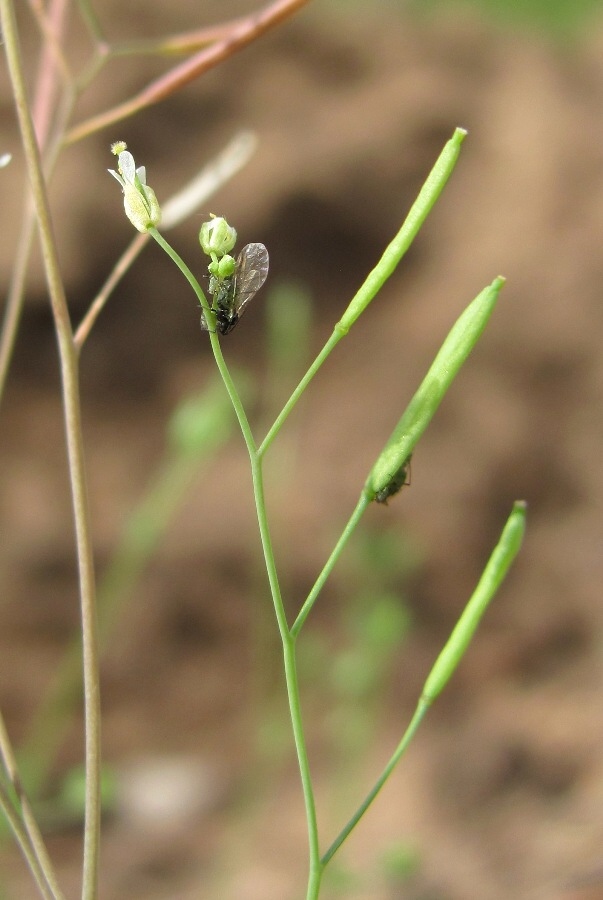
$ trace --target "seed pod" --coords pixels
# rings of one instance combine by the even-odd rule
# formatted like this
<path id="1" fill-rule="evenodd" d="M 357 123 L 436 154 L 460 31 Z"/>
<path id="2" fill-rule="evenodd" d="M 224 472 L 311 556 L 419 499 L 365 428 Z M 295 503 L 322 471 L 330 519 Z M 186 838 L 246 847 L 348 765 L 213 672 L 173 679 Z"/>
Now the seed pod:
<path id="1" fill-rule="evenodd" d="M 403 486 L 402 474 L 420 437 L 426 429 L 454 378 L 484 329 L 495 306 L 504 278 L 498 277 L 473 300 L 457 320 L 445 339 L 428 372 L 405 411 L 369 474 L 365 487 L 366 492 L 371 500 L 385 492 L 385 499 L 396 492 L 390 489 L 398 484 L 397 491 Z"/>

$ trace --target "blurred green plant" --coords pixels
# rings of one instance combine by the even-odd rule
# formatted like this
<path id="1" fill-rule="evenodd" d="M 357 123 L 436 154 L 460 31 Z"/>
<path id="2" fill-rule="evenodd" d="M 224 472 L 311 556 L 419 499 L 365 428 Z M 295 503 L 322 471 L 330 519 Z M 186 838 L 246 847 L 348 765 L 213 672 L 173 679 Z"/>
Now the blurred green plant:
<path id="1" fill-rule="evenodd" d="M 304 635 L 304 652 L 299 659 L 300 675 L 306 689 L 314 691 L 326 713 L 326 732 L 330 754 L 336 757 L 332 782 L 340 796 L 333 801 L 339 807 L 346 801 L 350 783 L 354 784 L 353 767 L 361 764 L 378 730 L 377 725 L 389 701 L 388 686 L 403 643 L 412 627 L 412 617 L 404 592 L 404 585 L 420 563 L 420 555 L 407 536 L 398 529 L 381 530 L 365 526 L 353 537 L 353 545 L 341 561 L 338 571 L 338 593 L 345 597 L 345 602 L 335 606 L 329 620 L 330 627 L 309 628 Z"/>
<path id="2" fill-rule="evenodd" d="M 475 9 L 496 22 L 510 27 L 538 29 L 549 32 L 558 39 L 584 34 L 587 28 L 603 18 L 600 0 L 409 0 L 408 7 L 414 12 L 422 15 L 437 14 L 442 12 L 448 15 L 455 9 Z"/>
<path id="3" fill-rule="evenodd" d="M 213 380 L 200 394 L 183 399 L 176 408 L 168 424 L 168 442 L 165 454 L 139 503 L 129 515 L 114 554 L 100 580 L 97 595 L 99 646 L 101 650 L 106 646 L 126 604 L 133 594 L 172 520 L 186 498 L 191 486 L 231 437 L 235 423 L 231 407 L 219 381 Z M 41 701 L 30 725 L 28 737 L 19 750 L 21 776 L 31 797 L 38 797 L 44 788 L 49 774 L 81 698 L 81 636 L 76 636 L 65 655 L 48 694 Z M 238 377 L 247 399 L 251 397 L 250 379 L 240 371 Z"/>

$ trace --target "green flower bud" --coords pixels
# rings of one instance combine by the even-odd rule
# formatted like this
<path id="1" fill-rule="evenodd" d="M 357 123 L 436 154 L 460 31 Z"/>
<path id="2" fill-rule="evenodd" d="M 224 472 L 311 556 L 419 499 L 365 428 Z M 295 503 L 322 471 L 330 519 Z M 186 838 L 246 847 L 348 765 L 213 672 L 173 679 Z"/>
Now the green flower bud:
<path id="1" fill-rule="evenodd" d="M 144 166 L 136 168 L 133 156 L 127 151 L 125 142 L 115 142 L 111 148 L 112 152 L 118 156 L 118 171 L 108 170 L 121 185 L 124 195 L 124 208 L 127 216 L 137 230 L 144 234 L 149 228 L 158 226 L 161 216 L 161 210 L 154 191 L 146 183 L 146 171 Z"/>
<path id="2" fill-rule="evenodd" d="M 216 274 L 218 278 L 222 279 L 230 277 L 234 274 L 236 264 L 234 259 L 231 255 L 227 254 L 220 259 L 217 265 L 217 269 Z"/>
<path id="3" fill-rule="evenodd" d="M 235 259 L 228 254 L 219 259 L 212 261 L 208 266 L 208 270 L 211 277 L 209 284 L 209 292 L 213 295 L 219 290 L 221 285 L 234 274 L 236 263 Z"/>
<path id="4" fill-rule="evenodd" d="M 237 237 L 237 232 L 233 227 L 229 226 L 226 220 L 222 217 L 217 217 L 212 214 L 210 221 L 204 222 L 201 227 L 199 235 L 199 239 L 202 250 L 206 255 L 211 256 L 222 257 L 229 253 L 234 248 Z"/>

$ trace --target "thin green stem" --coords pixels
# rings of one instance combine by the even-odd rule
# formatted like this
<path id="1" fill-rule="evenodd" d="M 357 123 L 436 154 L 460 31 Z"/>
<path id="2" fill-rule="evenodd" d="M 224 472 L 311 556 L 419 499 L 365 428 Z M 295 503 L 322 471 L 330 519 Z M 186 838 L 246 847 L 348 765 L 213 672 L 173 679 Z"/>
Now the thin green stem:
<path id="1" fill-rule="evenodd" d="M 302 786 L 308 833 L 309 853 L 309 876 L 308 899 L 318 896 L 313 886 L 319 884 L 321 875 L 319 839 L 314 794 L 303 725 L 296 661 L 296 641 L 289 630 L 280 588 L 267 514 L 263 481 L 262 459 L 256 447 L 245 412 L 223 357 L 217 334 L 209 334 L 217 364 L 232 401 L 250 456 L 254 496 L 263 553 L 277 622 L 282 643 L 286 686 L 293 734 Z"/>
<path id="2" fill-rule="evenodd" d="M 0 0 L 0 9 L 7 59 L 29 177 L 38 223 L 44 264 L 59 349 L 69 470 L 76 538 L 82 626 L 85 724 L 86 796 L 82 896 L 83 900 L 93 900 L 97 895 L 100 830 L 100 703 L 94 570 L 89 521 L 81 422 L 77 357 L 55 243 L 49 205 L 39 152 L 28 103 L 12 0 Z"/>
<path id="3" fill-rule="evenodd" d="M 259 448 L 258 452 L 260 456 L 264 455 L 309 384 L 340 340 L 347 332 L 340 330 L 337 325 L 330 337 L 299 383 L 266 435 Z"/>
<path id="4" fill-rule="evenodd" d="M 291 629 L 292 636 L 297 637 L 305 621 L 335 565 L 370 501 L 367 495 L 363 492 L 335 547 L 311 590 L 298 615 Z"/>
<path id="5" fill-rule="evenodd" d="M 321 866 L 326 866 L 363 816 L 378 794 L 408 747 L 428 709 L 428 705 L 421 700 L 403 737 L 372 789 L 322 857 Z"/>
<path id="6" fill-rule="evenodd" d="M 303 793 L 308 833 L 309 855 L 309 870 L 307 900 L 311 900 L 318 895 L 318 890 L 322 873 L 317 820 L 313 787 L 304 733 L 297 670 L 295 641 L 289 636 L 283 643 L 284 665 L 292 728 L 296 749 Z"/>
<path id="7" fill-rule="evenodd" d="M 253 466 L 253 463 L 257 455 L 257 449 L 255 440 L 241 399 L 226 363 L 223 355 L 218 335 L 215 331 L 209 333 L 210 342 L 218 370 L 228 393 L 240 426 L 243 437 Z"/>
<path id="8" fill-rule="evenodd" d="M 309 886 L 319 882 L 321 871 L 317 821 L 313 788 L 304 732 L 296 660 L 295 640 L 289 630 L 280 588 L 267 514 L 263 481 L 262 459 L 256 447 L 243 406 L 224 359 L 217 334 L 209 333 L 216 361 L 233 404 L 248 449 L 251 466 L 254 498 L 263 553 L 274 609 L 283 649 L 285 679 L 293 734 L 301 780 L 308 831 L 309 853 Z M 308 897 L 318 896 L 309 891 Z"/>
<path id="9" fill-rule="evenodd" d="M 271 538 L 268 524 L 263 484 L 262 461 L 257 452 L 251 458 L 255 501 L 264 556 L 278 625 L 283 647 L 284 667 L 291 722 L 296 750 L 304 800 L 308 833 L 309 855 L 309 867 L 308 900 L 316 895 L 313 886 L 319 884 L 322 870 L 320 864 L 320 853 L 314 793 L 304 733 L 296 659 L 296 642 L 288 628 L 278 580 Z"/>
<path id="10" fill-rule="evenodd" d="M 276 618 L 282 644 L 286 685 L 293 734 L 300 774 L 307 822 L 309 849 L 309 869 L 308 900 L 316 898 L 322 872 L 314 794 L 304 732 L 296 660 L 296 641 L 290 631 L 282 598 L 268 521 L 263 480 L 262 457 L 258 449 L 243 405 L 223 355 L 218 335 L 215 330 L 209 332 L 210 341 L 218 369 L 230 398 L 244 438 L 250 459 L 254 497 L 263 554 Z M 176 252 L 155 229 L 149 229 L 150 233 L 165 250 L 188 280 L 200 301 L 210 327 L 215 326 L 215 320 L 203 292 L 190 270 Z"/>
<path id="11" fill-rule="evenodd" d="M 318 895 L 310 892 L 310 886 L 319 883 L 321 874 L 318 830 L 314 794 L 303 725 L 296 659 L 296 643 L 289 630 L 279 585 L 267 516 L 263 484 L 262 461 L 256 452 L 251 458 L 254 494 L 263 551 L 277 621 L 282 642 L 286 685 L 292 728 L 302 786 L 308 833 L 309 853 L 309 876 L 308 899 Z"/>
<path id="12" fill-rule="evenodd" d="M 212 311 L 205 295 L 198 281 L 184 261 L 155 227 L 149 227 L 148 232 L 156 241 L 168 255 L 180 270 L 191 286 L 200 303 L 207 321 L 211 328 L 215 328 L 215 317 Z"/>

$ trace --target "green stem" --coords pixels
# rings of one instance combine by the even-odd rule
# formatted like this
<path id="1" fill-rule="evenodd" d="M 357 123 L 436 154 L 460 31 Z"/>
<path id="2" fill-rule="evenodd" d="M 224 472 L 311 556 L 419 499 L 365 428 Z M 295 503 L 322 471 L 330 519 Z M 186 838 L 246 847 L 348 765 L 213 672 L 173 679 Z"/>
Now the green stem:
<path id="1" fill-rule="evenodd" d="M 311 590 L 298 615 L 291 629 L 292 636 L 297 637 L 305 621 L 346 544 L 353 533 L 370 500 L 367 494 L 363 491 L 356 507 L 335 547 Z"/>
<path id="2" fill-rule="evenodd" d="M 297 670 L 295 641 L 289 639 L 283 643 L 284 666 L 291 721 L 298 762 L 303 793 L 308 834 L 309 863 L 308 900 L 315 895 L 311 891 L 320 884 L 322 869 L 320 865 L 320 853 L 316 812 L 314 793 L 304 733 Z"/>
<path id="3" fill-rule="evenodd" d="M 262 455 L 257 446 L 243 405 L 223 355 L 217 331 L 210 331 L 209 336 L 216 363 L 237 417 L 250 459 L 254 497 L 263 554 L 276 618 L 282 644 L 286 685 L 292 728 L 299 768 L 307 822 L 309 850 L 309 865 L 308 900 L 317 898 L 322 872 L 314 794 L 303 725 L 296 659 L 296 641 L 289 628 L 281 593 L 266 509 L 262 464 Z M 204 313 L 214 316 L 198 283 L 186 265 L 156 229 L 149 229 L 150 233 L 164 249 L 184 274 L 202 304 Z"/>
<path id="4" fill-rule="evenodd" d="M 316 897 L 322 871 L 320 864 L 320 851 L 314 794 L 303 725 L 296 659 L 296 642 L 289 629 L 281 593 L 266 509 L 261 456 L 256 448 L 245 412 L 222 355 L 217 334 L 210 334 L 217 363 L 232 400 L 250 456 L 254 496 L 263 553 L 277 622 L 282 644 L 286 685 L 292 728 L 302 786 L 308 833 L 309 857 L 309 874 L 308 899 Z"/>
<path id="5" fill-rule="evenodd" d="M 156 228 L 150 227 L 148 232 L 169 256 L 180 270 L 193 289 L 200 303 L 207 321 L 211 328 L 215 328 L 215 317 L 211 309 L 206 297 L 197 280 L 187 265 Z"/>
<path id="6" fill-rule="evenodd" d="M 308 898 L 318 895 L 310 892 L 310 886 L 319 884 L 321 874 L 319 841 L 314 794 L 304 732 L 296 660 L 296 642 L 288 627 L 278 579 L 267 517 L 263 484 L 262 461 L 257 452 L 250 454 L 252 470 L 254 495 L 264 558 L 271 590 L 274 608 L 282 643 L 286 684 L 291 722 L 302 786 L 308 832 L 309 854 L 309 875 Z"/>
<path id="7" fill-rule="evenodd" d="M 403 737 L 383 771 L 373 787 L 364 800 L 333 842 L 321 859 L 321 864 L 324 868 L 329 862 L 363 816 L 378 794 L 403 755 L 415 734 L 428 708 L 428 705 L 421 700 Z"/>
<path id="8" fill-rule="evenodd" d="M 266 435 L 258 450 L 260 456 L 264 455 L 284 423 L 311 381 L 337 344 L 347 332 L 341 331 L 336 325 L 334 331 L 291 395 L 287 402 Z"/>

